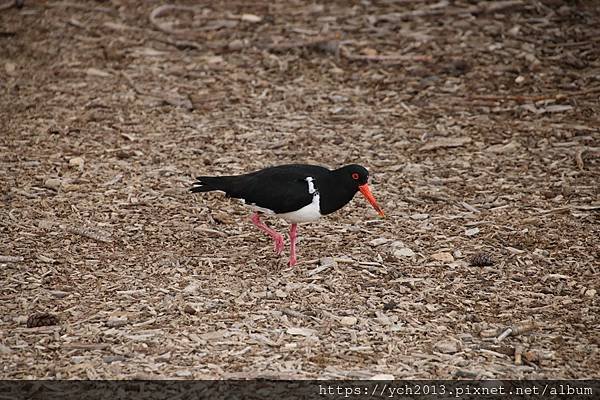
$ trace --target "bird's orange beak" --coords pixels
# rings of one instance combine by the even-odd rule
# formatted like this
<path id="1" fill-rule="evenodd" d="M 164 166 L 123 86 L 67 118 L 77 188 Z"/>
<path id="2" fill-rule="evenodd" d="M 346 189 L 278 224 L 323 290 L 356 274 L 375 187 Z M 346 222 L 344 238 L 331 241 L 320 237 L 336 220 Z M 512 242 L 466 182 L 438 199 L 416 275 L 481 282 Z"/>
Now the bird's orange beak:
<path id="1" fill-rule="evenodd" d="M 385 217 L 385 215 L 383 211 L 377 203 L 373 195 L 370 190 L 369 186 L 365 182 L 365 184 L 359 186 L 359 190 L 363 195 L 369 202 L 371 204 L 381 217 Z"/>

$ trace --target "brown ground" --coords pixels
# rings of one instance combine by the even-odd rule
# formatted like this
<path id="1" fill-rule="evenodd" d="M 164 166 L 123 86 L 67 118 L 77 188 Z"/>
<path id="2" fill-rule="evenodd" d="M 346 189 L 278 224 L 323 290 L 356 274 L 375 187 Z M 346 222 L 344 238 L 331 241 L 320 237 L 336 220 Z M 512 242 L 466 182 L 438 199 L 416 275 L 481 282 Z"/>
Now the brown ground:
<path id="1" fill-rule="evenodd" d="M 162 2 L 115 0 L 78 2 L 26 1 L 24 8 L 0 10 L 0 188 L 0 352 L 1 378 L 294 377 L 362 378 L 385 373 L 395 377 L 560 378 L 600 377 L 599 211 L 600 207 L 600 6 L 588 1 L 435 2 L 425 1 L 304 2 L 269 1 L 205 2 L 194 11 L 166 10 L 153 25 L 147 17 Z M 371 169 L 373 191 L 389 217 L 381 221 L 362 197 L 321 222 L 300 227 L 299 268 L 290 268 L 272 252 L 272 244 L 250 224 L 248 210 L 219 194 L 191 195 L 186 191 L 196 174 L 239 173 L 291 161 L 336 166 L 357 161 Z M 59 325 L 27 328 L 27 318 L 38 311 L 59 316 Z M 469 259 L 480 251 L 493 257 L 493 266 L 473 265 Z M 498 342 L 493 341 L 511 324 L 522 330 Z M 288 229 L 282 221 L 270 220 L 280 230 Z"/>

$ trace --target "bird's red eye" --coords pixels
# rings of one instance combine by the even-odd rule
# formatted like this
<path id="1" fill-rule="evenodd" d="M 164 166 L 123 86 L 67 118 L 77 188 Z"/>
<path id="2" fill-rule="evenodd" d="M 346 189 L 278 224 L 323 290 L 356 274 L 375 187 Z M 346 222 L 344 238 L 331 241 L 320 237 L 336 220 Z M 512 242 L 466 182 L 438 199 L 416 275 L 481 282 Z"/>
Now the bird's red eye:
<path id="1" fill-rule="evenodd" d="M 359 178 L 359 174 L 355 172 L 356 173 L 352 173 L 352 175 L 351 175 L 354 180 L 358 180 Z"/>

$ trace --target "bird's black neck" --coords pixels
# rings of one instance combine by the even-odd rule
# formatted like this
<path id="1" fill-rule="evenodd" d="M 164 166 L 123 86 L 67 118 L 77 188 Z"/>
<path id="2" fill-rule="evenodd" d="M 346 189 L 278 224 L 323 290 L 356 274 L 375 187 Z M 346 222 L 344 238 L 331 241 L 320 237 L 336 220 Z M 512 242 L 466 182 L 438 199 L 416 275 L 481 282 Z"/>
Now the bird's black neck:
<path id="1" fill-rule="evenodd" d="M 340 178 L 335 170 L 332 173 L 322 177 L 316 182 L 320 197 L 320 211 L 322 215 L 333 213 L 351 201 L 354 196 L 357 192 L 356 186 L 343 185 L 339 183 Z"/>

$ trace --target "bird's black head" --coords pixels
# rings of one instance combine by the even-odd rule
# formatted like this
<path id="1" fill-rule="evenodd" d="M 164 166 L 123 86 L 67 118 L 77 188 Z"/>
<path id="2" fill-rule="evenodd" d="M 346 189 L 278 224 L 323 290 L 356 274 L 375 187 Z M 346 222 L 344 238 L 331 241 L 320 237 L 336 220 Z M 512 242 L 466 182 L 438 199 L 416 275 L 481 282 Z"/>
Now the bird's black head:
<path id="1" fill-rule="evenodd" d="M 368 181 L 369 174 L 366 168 L 356 164 L 351 164 L 340 168 L 336 171 L 339 178 L 350 185 L 355 186 L 357 191 L 360 186 L 366 184 Z"/>
<path id="2" fill-rule="evenodd" d="M 352 194 L 350 198 L 359 190 L 380 215 L 383 217 L 385 212 L 380 208 L 371 192 L 367 182 L 368 182 L 369 173 L 363 166 L 352 164 L 340 168 L 334 171 L 334 173 L 339 181 L 339 187 L 344 187 L 348 190 L 352 190 Z"/>

